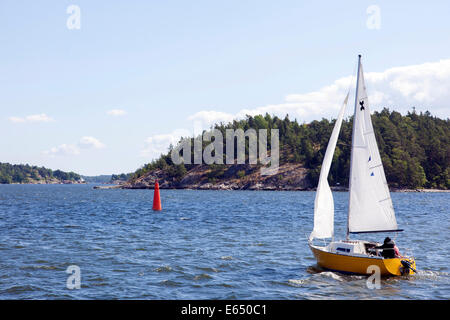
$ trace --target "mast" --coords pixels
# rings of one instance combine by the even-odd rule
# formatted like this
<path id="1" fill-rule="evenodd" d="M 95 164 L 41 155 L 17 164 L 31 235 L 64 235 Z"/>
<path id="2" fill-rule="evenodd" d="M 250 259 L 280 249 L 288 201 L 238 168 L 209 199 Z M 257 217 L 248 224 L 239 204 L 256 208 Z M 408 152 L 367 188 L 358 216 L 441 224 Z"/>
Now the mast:
<path id="1" fill-rule="evenodd" d="M 357 110 L 358 96 L 359 79 L 361 62 L 361 55 L 358 55 L 358 60 L 357 77 L 356 81 L 355 102 L 354 114 L 353 118 L 352 135 L 351 155 L 350 162 L 349 186 L 349 204 L 348 208 L 347 227 L 347 231 L 346 238 L 348 241 L 349 237 L 349 220 L 351 196 L 351 191 L 350 193 L 351 187 L 352 169 L 353 151 L 354 147 L 355 129 L 355 118 Z"/>

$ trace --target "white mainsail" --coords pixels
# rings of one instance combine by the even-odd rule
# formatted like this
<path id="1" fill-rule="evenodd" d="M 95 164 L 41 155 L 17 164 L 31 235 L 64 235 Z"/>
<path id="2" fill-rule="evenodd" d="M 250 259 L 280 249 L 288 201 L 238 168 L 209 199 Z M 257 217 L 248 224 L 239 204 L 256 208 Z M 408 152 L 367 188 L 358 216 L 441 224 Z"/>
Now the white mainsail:
<path id="1" fill-rule="evenodd" d="M 348 99 L 349 94 L 347 94 L 335 124 L 326 151 L 320 173 L 319 181 L 316 192 L 314 211 L 314 227 L 312 232 L 310 235 L 310 241 L 314 238 L 329 238 L 333 237 L 334 227 L 334 203 L 332 193 L 327 180 L 331 165 L 336 145 L 340 130 Z"/>
<path id="2" fill-rule="evenodd" d="M 355 101 L 355 112 L 353 122 L 352 147 L 350 177 L 349 183 L 350 187 L 349 212 L 348 215 L 348 232 L 352 233 L 363 232 L 390 231 L 397 230 L 397 224 L 393 207 L 382 163 L 373 129 L 361 62 L 359 60 L 357 87 Z"/>

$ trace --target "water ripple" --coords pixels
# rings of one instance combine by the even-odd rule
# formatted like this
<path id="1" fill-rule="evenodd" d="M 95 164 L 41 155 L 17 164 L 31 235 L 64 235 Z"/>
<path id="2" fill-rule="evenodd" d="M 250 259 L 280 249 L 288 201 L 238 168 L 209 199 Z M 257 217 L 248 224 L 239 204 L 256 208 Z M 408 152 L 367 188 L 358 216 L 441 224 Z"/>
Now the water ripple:
<path id="1" fill-rule="evenodd" d="M 161 190 L 163 212 L 152 212 L 152 190 L 94 190 L 88 185 L 0 185 L 0 298 L 5 299 L 413 299 L 450 299 L 450 274 L 448 263 L 450 238 L 447 206 L 450 194 L 428 193 L 392 193 L 398 223 L 406 230 L 395 239 L 402 252 L 413 251 L 417 261 L 418 274 L 408 277 L 382 279 L 381 290 L 367 289 L 367 277 L 347 275 L 321 270 L 307 246 L 306 236 L 312 228 L 314 192 L 278 192 Z M 347 192 L 335 193 L 335 234 L 345 235 L 348 199 Z M 69 275 L 66 270 L 71 265 L 79 266 L 81 273 L 81 290 L 68 290 L 66 285 Z M 382 240 L 380 235 L 369 235 L 368 240 Z"/>

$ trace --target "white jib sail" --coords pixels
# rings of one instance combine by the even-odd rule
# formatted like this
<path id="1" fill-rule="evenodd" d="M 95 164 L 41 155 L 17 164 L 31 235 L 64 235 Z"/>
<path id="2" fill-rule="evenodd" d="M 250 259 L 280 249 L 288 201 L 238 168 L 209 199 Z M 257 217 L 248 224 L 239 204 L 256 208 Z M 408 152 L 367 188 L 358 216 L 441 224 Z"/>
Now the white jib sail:
<path id="1" fill-rule="evenodd" d="M 347 103 L 349 94 L 347 94 L 338 116 L 330 138 L 322 164 L 319 180 L 316 192 L 314 211 L 314 227 L 312 232 L 310 235 L 310 240 L 317 238 L 329 238 L 333 237 L 334 227 L 334 203 L 332 193 L 327 180 L 331 165 L 335 149 Z"/>
<path id="2" fill-rule="evenodd" d="M 367 232 L 397 230 L 397 224 L 394 211 L 387 183 L 372 124 L 368 100 L 361 63 L 360 62 L 356 96 L 355 101 L 355 107 L 350 178 L 350 191 L 348 225 L 348 232 Z"/>

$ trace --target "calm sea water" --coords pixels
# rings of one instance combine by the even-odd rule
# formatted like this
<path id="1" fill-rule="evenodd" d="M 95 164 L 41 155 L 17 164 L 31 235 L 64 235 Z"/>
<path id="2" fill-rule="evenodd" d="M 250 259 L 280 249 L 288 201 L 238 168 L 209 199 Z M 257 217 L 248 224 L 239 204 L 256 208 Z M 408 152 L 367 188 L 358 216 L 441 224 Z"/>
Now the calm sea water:
<path id="1" fill-rule="evenodd" d="M 346 276 L 336 273 L 318 271 L 313 257 L 307 245 L 306 237 L 312 229 L 314 192 L 215 191 L 161 190 L 163 212 L 152 212 L 153 190 L 93 190 L 91 185 L 0 185 L 0 299 L 450 299 L 449 242 L 449 193 L 392 193 L 399 226 L 406 230 L 395 239 L 402 253 L 409 251 L 416 257 L 418 274 L 407 278 L 390 278 L 382 280 L 381 289 L 369 290 L 366 284 L 367 276 Z M 335 193 L 336 215 L 335 219 L 336 235 L 345 235 L 348 193 Z M 68 276 L 66 269 L 71 265 L 78 265 L 81 271 L 81 288 L 70 290 L 66 286 Z M 364 239 L 382 241 L 386 234 L 376 234 Z"/>

